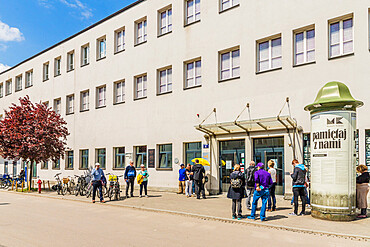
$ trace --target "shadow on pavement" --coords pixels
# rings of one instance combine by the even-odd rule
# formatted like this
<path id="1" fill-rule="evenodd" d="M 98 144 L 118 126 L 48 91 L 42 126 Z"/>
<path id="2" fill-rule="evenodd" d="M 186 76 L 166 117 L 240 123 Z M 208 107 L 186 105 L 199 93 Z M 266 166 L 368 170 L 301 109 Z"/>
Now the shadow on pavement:
<path id="1" fill-rule="evenodd" d="M 280 219 L 289 218 L 287 216 L 283 215 L 275 215 L 273 216 L 267 216 L 266 219 L 268 221 L 279 220 Z"/>
<path id="2" fill-rule="evenodd" d="M 4 203 L 0 203 L 0 207 L 2 205 L 7 205 L 11 204 L 6 202 Z"/>

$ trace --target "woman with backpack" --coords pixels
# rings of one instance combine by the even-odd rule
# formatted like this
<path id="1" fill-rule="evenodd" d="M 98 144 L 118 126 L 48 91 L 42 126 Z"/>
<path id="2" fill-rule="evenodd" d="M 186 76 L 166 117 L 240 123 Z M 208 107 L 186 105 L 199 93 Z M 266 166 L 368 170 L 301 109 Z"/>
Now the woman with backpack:
<path id="1" fill-rule="evenodd" d="M 240 166 L 241 165 L 237 164 L 234 166 L 234 170 L 230 175 L 230 185 L 227 196 L 228 198 L 232 199 L 232 218 L 235 219 L 237 217 L 238 220 L 241 220 L 242 216 L 242 203 L 241 205 L 242 199 L 246 196 L 245 185 L 245 178 L 244 174 L 240 171 Z M 236 206 L 238 209 L 237 215 L 236 214 Z"/>

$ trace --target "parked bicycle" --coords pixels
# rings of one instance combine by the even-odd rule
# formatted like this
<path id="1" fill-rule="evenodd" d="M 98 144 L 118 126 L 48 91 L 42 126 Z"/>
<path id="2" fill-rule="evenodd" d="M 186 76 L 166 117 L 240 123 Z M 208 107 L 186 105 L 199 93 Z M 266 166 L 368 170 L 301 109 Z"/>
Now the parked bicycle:
<path id="1" fill-rule="evenodd" d="M 106 174 L 110 176 L 108 177 L 109 185 L 109 186 L 107 190 L 107 198 L 108 196 L 111 201 L 113 197 L 116 200 L 120 200 L 120 194 L 121 190 L 120 189 L 119 178 L 123 176 L 123 175 L 118 176 L 110 173 L 108 173 Z"/>
<path id="2" fill-rule="evenodd" d="M 13 179 L 9 176 L 11 175 L 5 174 L 4 174 L 0 180 L 0 187 L 4 189 L 5 189 L 9 188 L 12 184 L 13 183 Z"/>
<path id="3" fill-rule="evenodd" d="M 75 176 L 77 179 L 77 183 L 75 187 L 75 194 L 76 196 L 81 195 L 79 196 L 84 196 L 86 192 L 85 189 L 86 188 L 88 184 L 86 180 L 87 177 L 82 175 L 81 176 L 75 175 Z"/>
<path id="4" fill-rule="evenodd" d="M 61 173 L 57 173 L 54 177 L 55 177 L 57 184 L 52 186 L 52 189 L 58 192 L 57 193 L 59 196 L 60 194 L 64 195 L 62 182 L 59 176 L 60 174 L 61 176 Z"/>
<path id="5" fill-rule="evenodd" d="M 74 190 L 75 186 L 74 179 L 70 176 L 66 177 L 68 178 L 63 178 L 63 186 L 62 184 L 63 190 L 62 188 L 63 192 L 63 195 L 66 195 L 68 191 L 70 194 L 74 194 Z"/>

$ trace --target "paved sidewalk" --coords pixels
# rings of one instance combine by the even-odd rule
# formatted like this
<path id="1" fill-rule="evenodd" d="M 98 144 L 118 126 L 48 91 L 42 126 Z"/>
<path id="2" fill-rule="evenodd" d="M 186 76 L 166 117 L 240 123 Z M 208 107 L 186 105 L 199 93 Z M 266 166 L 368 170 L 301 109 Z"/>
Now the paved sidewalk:
<path id="1" fill-rule="evenodd" d="M 150 191 L 148 198 L 139 198 L 136 190 L 135 197 L 127 199 L 123 198 L 119 201 L 111 201 L 107 200 L 106 206 L 110 206 L 132 207 L 146 210 L 157 211 L 165 211 L 169 213 L 178 214 L 189 215 L 189 216 L 219 220 L 227 220 L 231 219 L 231 200 L 224 195 L 209 196 L 206 200 L 198 200 L 193 197 L 189 198 L 183 195 L 179 195 L 174 193 L 162 192 L 156 192 Z M 302 216 L 288 216 L 288 213 L 292 212 L 292 207 L 289 201 L 284 200 L 279 195 L 277 198 L 277 211 L 273 212 L 267 212 L 267 221 L 263 222 L 250 220 L 244 218 L 238 223 L 254 224 L 257 226 L 271 227 L 294 231 L 308 232 L 308 233 L 344 236 L 352 236 L 360 240 L 364 237 L 370 242 L 370 218 L 352 221 L 353 222 L 336 222 L 314 219 L 310 215 Z M 59 199 L 63 199 L 91 203 L 91 198 L 88 199 L 85 197 L 70 195 L 63 196 L 59 195 L 55 192 L 43 192 L 42 194 L 32 193 L 24 193 L 29 195 L 46 197 Z M 243 200 L 243 216 L 249 215 L 250 211 L 245 208 L 245 200 Z M 309 208 L 306 213 L 311 213 Z M 12 194 L 17 192 L 8 192 Z"/>

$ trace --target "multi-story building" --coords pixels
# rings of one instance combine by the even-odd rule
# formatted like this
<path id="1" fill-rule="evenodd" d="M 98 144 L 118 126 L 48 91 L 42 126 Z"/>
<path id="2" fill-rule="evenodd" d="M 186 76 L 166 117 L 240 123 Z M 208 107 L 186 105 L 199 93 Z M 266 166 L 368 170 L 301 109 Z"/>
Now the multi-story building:
<path id="1" fill-rule="evenodd" d="M 206 188 L 215 194 L 229 187 L 229 174 L 235 162 L 247 166 L 250 160 L 265 162 L 270 159 L 276 160 L 278 194 L 291 193 L 291 160 L 295 157 L 309 165 L 310 133 L 309 113 L 303 110 L 304 106 L 313 102 L 317 92 L 326 82 L 336 80 L 347 84 L 355 97 L 364 101 L 365 106 L 358 110 L 358 162 L 370 165 L 370 127 L 369 88 L 370 69 L 369 2 L 364 0 L 352 1 L 311 1 L 167 0 L 139 0 L 76 34 L 16 65 L 0 74 L 0 104 L 2 111 L 21 96 L 29 95 L 32 101 L 45 102 L 67 121 L 70 133 L 65 160 L 56 163 L 38 164 L 34 176 L 51 180 L 56 173 L 62 172 L 64 176 L 83 173 L 86 168 L 98 161 L 107 172 L 122 173 L 130 158 L 136 166 L 147 165 L 150 176 L 149 186 L 165 189 L 176 188 L 180 163 L 190 163 L 194 157 L 205 157 L 212 165 L 207 169 L 210 179 Z M 17 161 L 13 172 L 13 161 L 2 161 L 0 173 L 17 173 L 24 163 Z"/>

